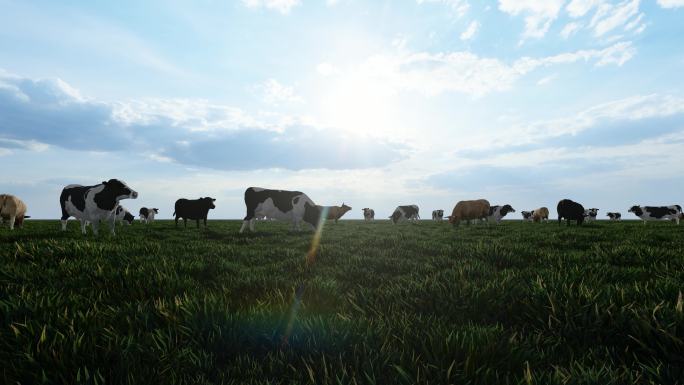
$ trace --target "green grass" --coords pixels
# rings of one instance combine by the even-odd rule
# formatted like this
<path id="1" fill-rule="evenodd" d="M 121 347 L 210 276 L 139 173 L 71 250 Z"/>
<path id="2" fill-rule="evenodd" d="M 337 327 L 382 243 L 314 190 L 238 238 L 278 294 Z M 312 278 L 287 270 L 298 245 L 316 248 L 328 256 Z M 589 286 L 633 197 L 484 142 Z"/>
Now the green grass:
<path id="1" fill-rule="evenodd" d="M 684 227 L 669 223 L 605 222 L 581 227 L 511 222 L 496 226 L 463 226 L 455 230 L 445 223 L 402 224 L 345 221 L 326 225 L 318 255 L 313 265 L 304 264 L 312 232 L 293 233 L 282 223 L 257 223 L 258 234 L 238 235 L 239 221 L 210 221 L 208 230 L 176 229 L 167 221 L 119 229 L 118 236 L 83 237 L 73 222 L 66 233 L 59 232 L 59 221 L 28 221 L 24 230 L 0 229 L 0 384 L 150 383 L 319 384 L 529 384 L 684 384 L 684 317 L 680 292 L 684 287 Z"/>

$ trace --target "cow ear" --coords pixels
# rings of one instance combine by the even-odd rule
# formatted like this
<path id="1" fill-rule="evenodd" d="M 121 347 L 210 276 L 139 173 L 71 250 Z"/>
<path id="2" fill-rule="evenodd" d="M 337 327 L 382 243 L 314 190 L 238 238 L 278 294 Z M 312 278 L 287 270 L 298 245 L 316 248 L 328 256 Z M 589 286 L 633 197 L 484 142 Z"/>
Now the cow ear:
<path id="1" fill-rule="evenodd" d="M 102 183 L 103 185 L 107 185 L 109 183 L 107 181 L 103 181 Z"/>
<path id="2" fill-rule="evenodd" d="M 216 201 L 217 200 L 212 198 L 212 201 Z"/>

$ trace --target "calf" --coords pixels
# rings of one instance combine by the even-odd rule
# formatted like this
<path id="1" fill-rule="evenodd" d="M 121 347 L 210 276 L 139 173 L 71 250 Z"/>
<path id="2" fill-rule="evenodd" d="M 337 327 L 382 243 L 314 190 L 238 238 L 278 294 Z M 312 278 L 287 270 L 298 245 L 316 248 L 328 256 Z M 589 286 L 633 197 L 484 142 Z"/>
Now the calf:
<path id="1" fill-rule="evenodd" d="M 668 219 L 674 220 L 678 225 L 680 222 L 680 217 L 682 213 L 682 209 L 680 205 L 662 206 L 643 206 L 633 205 L 628 211 L 634 214 L 643 220 L 644 226 L 647 221 L 653 220 Z"/>
<path id="2" fill-rule="evenodd" d="M 181 217 L 184 222 L 184 227 L 187 227 L 187 219 L 196 220 L 197 229 L 200 225 L 200 220 L 204 220 L 205 229 L 207 225 L 207 219 L 209 210 L 215 208 L 214 202 L 217 200 L 209 197 L 198 198 L 200 199 L 190 200 L 182 198 L 176 201 L 174 207 L 174 214 L 173 212 L 176 228 Z"/>
<path id="3" fill-rule="evenodd" d="M 471 200 L 459 201 L 457 203 L 452 211 L 452 215 L 448 217 L 451 224 L 455 227 L 459 225 L 461 220 L 465 220 L 469 225 L 471 220 L 478 220 L 485 219 L 489 216 L 490 206 L 489 202 L 485 199 L 480 199 L 476 200 Z"/>
<path id="4" fill-rule="evenodd" d="M 597 220 L 597 217 L 599 209 L 595 208 L 589 208 L 591 209 L 586 209 L 584 213 L 585 218 L 585 222 L 589 223 L 594 221 Z"/>
<path id="5" fill-rule="evenodd" d="M 542 207 L 532 211 L 532 220 L 535 222 L 541 222 L 542 220 L 548 222 L 549 212 L 548 208 L 544 207 Z"/>
<path id="6" fill-rule="evenodd" d="M 365 222 L 366 221 L 370 221 L 374 220 L 374 215 L 375 213 L 373 209 L 367 208 L 363 208 L 363 213 Z"/>
<path id="7" fill-rule="evenodd" d="M 442 221 L 443 219 L 443 217 L 444 211 L 440 209 L 441 210 L 433 210 L 432 215 L 432 220 L 435 221 Z"/>
<path id="8" fill-rule="evenodd" d="M 246 212 L 240 232 L 241 233 L 249 226 L 250 231 L 254 231 L 255 218 L 259 216 L 266 216 L 269 218 L 291 222 L 292 228 L 298 231 L 302 222 L 309 224 L 314 231 L 321 219 L 321 214 L 325 212 L 325 208 L 318 206 L 304 193 L 297 191 L 277 190 L 267 189 L 256 187 L 249 187 L 245 192 L 244 197 L 246 208 Z"/>
<path id="9" fill-rule="evenodd" d="M 61 219 L 62 231 L 66 230 L 67 222 L 68 218 L 72 216 L 78 219 L 81 224 L 81 230 L 84 235 L 86 234 L 86 225 L 89 221 L 92 225 L 92 230 L 94 235 L 98 235 L 99 221 L 107 220 L 109 223 L 111 234 L 115 234 L 114 230 L 116 218 L 115 210 L 120 200 L 125 199 L 137 199 L 138 193 L 126 185 L 123 181 L 116 179 L 109 180 L 93 186 L 85 186 L 74 184 L 64 187 L 60 196 L 60 203 L 62 214 Z"/>
<path id="10" fill-rule="evenodd" d="M 415 221 L 419 219 L 419 207 L 416 205 L 407 205 L 403 206 L 397 206 L 392 215 L 389 217 L 392 221 L 395 224 L 403 220 L 411 221 Z"/>
<path id="11" fill-rule="evenodd" d="M 499 224 L 503 217 L 505 217 L 508 213 L 515 212 L 511 205 L 506 204 L 502 206 L 498 205 L 490 207 L 487 219 L 489 221 L 495 220 Z"/>
<path id="12" fill-rule="evenodd" d="M 0 194 L 0 217 L 3 222 L 8 219 L 10 231 L 14 229 L 15 225 L 20 228 L 23 226 L 24 219 L 30 217 L 25 215 L 27 210 L 26 204 L 16 196 L 7 194 Z"/>
<path id="13" fill-rule="evenodd" d="M 585 217 L 585 211 L 584 207 L 580 204 L 569 199 L 564 199 L 559 202 L 557 206 L 558 219 L 558 223 L 560 226 L 562 219 L 566 219 L 567 225 L 569 226 L 571 220 L 575 220 L 577 223 L 577 225 L 582 225 Z"/>
<path id="14" fill-rule="evenodd" d="M 617 212 L 608 212 L 606 215 L 608 216 L 610 221 L 620 221 L 621 219 L 621 213 Z"/>
<path id="15" fill-rule="evenodd" d="M 158 208 L 148 208 L 144 207 L 139 210 L 139 213 L 140 221 L 145 224 L 153 222 L 156 214 L 158 214 Z"/>
<path id="16" fill-rule="evenodd" d="M 129 211 L 122 206 L 118 205 L 115 210 L 114 214 L 116 218 L 117 222 L 118 221 L 123 225 L 131 225 L 133 222 L 135 218 Z"/>
<path id="17" fill-rule="evenodd" d="M 532 219 L 533 211 L 521 211 L 521 214 L 523 218 L 523 221 L 532 221 Z"/>
<path id="18" fill-rule="evenodd" d="M 342 206 L 317 206 L 320 211 L 327 209 L 327 215 L 326 219 L 330 220 L 334 220 L 335 224 L 344 214 L 352 209 L 351 207 L 346 205 L 343 202 Z"/>

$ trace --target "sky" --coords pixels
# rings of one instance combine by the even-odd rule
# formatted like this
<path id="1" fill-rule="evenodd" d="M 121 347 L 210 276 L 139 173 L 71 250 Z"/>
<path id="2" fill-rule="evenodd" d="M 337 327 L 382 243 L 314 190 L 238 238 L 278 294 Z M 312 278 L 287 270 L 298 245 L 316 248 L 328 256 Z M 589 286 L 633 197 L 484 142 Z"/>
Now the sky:
<path id="1" fill-rule="evenodd" d="M 511 204 L 518 212 L 546 206 L 554 213 L 557 202 L 566 197 L 602 211 L 620 211 L 627 219 L 630 205 L 684 205 L 684 0 L 484 0 L 307 0 L 91 1 L 0 1 L 0 191 L 22 197 L 34 218 L 59 218 L 59 192 L 67 184 L 91 185 L 119 177 L 140 194 L 138 199 L 121 202 L 134 213 L 143 206 L 160 208 L 159 218 L 170 218 L 176 198 L 216 197 L 212 218 L 242 218 L 245 214 L 243 192 L 249 186 L 304 191 L 316 204 L 353 206 L 345 218 L 362 218 L 363 207 L 374 208 L 377 218 L 388 217 L 397 205 L 418 204 L 424 219 L 435 209 L 450 211 L 458 200 L 486 198 L 493 204 Z"/>

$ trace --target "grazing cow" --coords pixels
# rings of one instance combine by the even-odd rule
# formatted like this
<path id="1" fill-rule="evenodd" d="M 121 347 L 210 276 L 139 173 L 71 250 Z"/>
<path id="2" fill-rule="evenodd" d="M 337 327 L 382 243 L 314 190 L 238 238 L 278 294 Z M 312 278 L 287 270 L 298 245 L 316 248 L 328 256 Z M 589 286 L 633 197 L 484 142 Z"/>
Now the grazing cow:
<path id="1" fill-rule="evenodd" d="M 348 210 L 349 212 L 352 208 L 346 205 L 343 202 L 342 206 L 317 206 L 321 212 L 325 209 L 327 209 L 327 215 L 326 219 L 330 220 L 334 220 L 335 224 Z"/>
<path id="2" fill-rule="evenodd" d="M 586 209 L 584 213 L 585 217 L 585 222 L 589 223 L 597 220 L 597 217 L 599 209 L 595 208 L 589 208 L 591 209 Z"/>
<path id="3" fill-rule="evenodd" d="M 490 221 L 494 220 L 499 224 L 503 217 L 505 217 L 508 213 L 515 212 L 511 205 L 506 204 L 502 206 L 500 205 L 491 206 L 488 215 L 487 220 Z"/>
<path id="4" fill-rule="evenodd" d="M 459 201 L 457 203 L 452 211 L 452 215 L 448 217 L 450 223 L 454 226 L 458 226 L 462 220 L 466 220 L 469 225 L 471 220 L 478 220 L 485 219 L 489 216 L 490 204 L 486 199 L 480 199 L 476 200 Z"/>
<path id="5" fill-rule="evenodd" d="M 205 229 L 207 225 L 207 219 L 209 210 L 215 208 L 214 202 L 217 200 L 209 197 L 204 197 L 199 199 L 191 200 L 181 198 L 176 201 L 174 207 L 174 214 L 173 212 L 176 227 L 180 218 L 182 218 L 184 222 L 184 227 L 187 227 L 187 219 L 196 220 L 197 229 L 200 225 L 200 220 L 204 220 Z"/>
<path id="6" fill-rule="evenodd" d="M 644 224 L 649 220 L 672 219 L 679 225 L 680 217 L 682 213 L 682 209 L 680 205 L 662 206 L 642 206 L 634 205 L 627 211 L 635 214 L 637 216 L 642 219 Z"/>
<path id="7" fill-rule="evenodd" d="M 158 208 L 148 208 L 144 207 L 139 210 L 139 214 L 140 220 L 143 223 L 152 223 L 154 220 L 156 214 L 158 214 Z"/>
<path id="8" fill-rule="evenodd" d="M 544 207 L 542 207 L 532 211 L 532 220 L 535 222 L 540 222 L 543 220 L 547 222 L 548 222 L 549 212 L 548 208 Z"/>
<path id="9" fill-rule="evenodd" d="M 419 219 L 419 207 L 416 205 L 406 205 L 404 206 L 397 206 L 392 215 L 389 217 L 392 221 L 395 224 L 402 220 L 415 221 Z"/>
<path id="10" fill-rule="evenodd" d="M 532 217 L 534 211 L 521 211 L 521 214 L 523 218 L 523 221 L 532 221 L 533 218 Z"/>
<path id="11" fill-rule="evenodd" d="M 129 211 L 122 206 L 118 205 L 115 210 L 114 216 L 115 215 L 117 221 L 118 221 L 123 225 L 131 225 L 133 222 L 135 218 Z"/>
<path id="12" fill-rule="evenodd" d="M 86 234 L 86 225 L 89 221 L 92 226 L 93 235 L 98 235 L 99 222 L 105 220 L 109 221 L 110 230 L 112 235 L 116 234 L 114 230 L 116 218 L 115 210 L 120 200 L 125 199 L 136 199 L 138 194 L 122 181 L 117 179 L 111 179 L 97 185 L 89 186 L 85 186 L 74 184 L 64 187 L 60 196 L 60 203 L 62 212 L 61 221 L 63 231 L 66 230 L 67 222 L 68 218 L 72 216 L 78 219 L 81 224 L 81 230 L 84 235 Z"/>
<path id="13" fill-rule="evenodd" d="M 367 208 L 363 208 L 363 212 L 364 218 L 365 221 L 369 221 L 374 220 L 374 215 L 375 213 L 373 209 Z"/>
<path id="14" fill-rule="evenodd" d="M 433 210 L 432 215 L 432 220 L 437 221 L 442 221 L 443 219 L 443 217 L 444 211 L 440 209 L 441 210 Z"/>
<path id="15" fill-rule="evenodd" d="M 3 222 L 8 219 L 10 231 L 14 229 L 15 225 L 20 228 L 23 226 L 24 219 L 30 217 L 25 215 L 27 210 L 26 204 L 16 196 L 7 194 L 0 194 L 0 217 Z"/>
<path id="16" fill-rule="evenodd" d="M 248 187 L 245 192 L 244 197 L 246 208 L 246 212 L 240 232 L 241 233 L 249 226 L 250 231 L 254 231 L 254 227 L 255 217 L 264 215 L 270 218 L 291 222 L 293 229 L 299 231 L 301 222 L 306 222 L 314 231 L 320 221 L 323 210 L 318 206 L 305 194 L 298 191 L 276 190 L 253 187 Z"/>
<path id="17" fill-rule="evenodd" d="M 577 223 L 577 225 L 582 225 L 585 217 L 585 211 L 584 207 L 580 204 L 569 199 L 564 199 L 559 202 L 557 206 L 558 219 L 558 223 L 560 226 L 562 219 L 566 219 L 568 227 L 571 220 L 575 220 Z"/>
<path id="18" fill-rule="evenodd" d="M 610 221 L 620 221 L 621 219 L 621 213 L 617 212 L 608 212 L 606 215 L 608 216 Z"/>

